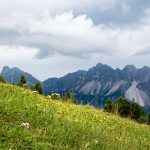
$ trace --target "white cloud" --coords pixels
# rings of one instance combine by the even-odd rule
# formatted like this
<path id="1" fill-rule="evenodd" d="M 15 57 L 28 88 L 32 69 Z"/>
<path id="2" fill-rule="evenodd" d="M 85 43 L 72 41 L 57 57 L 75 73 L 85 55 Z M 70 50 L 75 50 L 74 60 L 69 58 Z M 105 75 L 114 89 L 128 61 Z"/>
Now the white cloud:
<path id="1" fill-rule="evenodd" d="M 19 46 L 8 46 L 2 45 L 4 46 L 0 46 L 0 53 L 3 55 L 0 55 L 0 60 L 4 60 L 8 59 L 6 60 L 13 59 L 11 60 L 16 59 L 24 60 L 26 61 L 28 59 L 32 59 L 38 50 L 38 49 L 26 47 L 21 46 L 17 47 Z"/>
<path id="2" fill-rule="evenodd" d="M 10 18 L 5 17 L 5 18 L 0 26 L 1 31 L 5 26 L 5 30 L 9 32 L 12 31 L 16 32 L 17 36 L 10 39 L 10 36 L 3 38 L 2 36 L 1 45 L 5 44 L 12 45 L 24 46 L 33 47 L 39 49 L 39 52 L 35 55 L 39 58 L 43 58 L 54 54 L 59 53 L 63 55 L 77 57 L 89 57 L 93 53 L 111 54 L 130 55 L 134 53 L 138 50 L 149 45 L 150 41 L 150 34 L 148 34 L 150 31 L 150 26 L 148 21 L 149 19 L 149 15 L 143 20 L 138 23 L 134 24 L 131 26 L 124 26 L 120 27 L 114 26 L 108 26 L 103 24 L 95 25 L 92 20 L 85 15 L 80 15 L 76 16 L 71 12 L 65 12 L 55 16 L 51 16 L 47 14 L 42 14 L 40 19 L 33 16 L 26 16 L 26 18 L 21 14 L 12 14 Z M 5 24 L 10 24 L 6 27 Z"/>
<path id="3" fill-rule="evenodd" d="M 83 57 L 89 55 L 89 54 L 94 52 L 107 53 L 110 48 L 111 44 L 110 38 L 114 35 L 111 33 L 103 27 L 103 25 L 99 26 L 95 26 L 92 20 L 85 15 L 80 15 L 75 17 L 72 12 L 68 12 L 70 13 L 64 13 L 57 15 L 54 17 L 48 15 L 44 15 L 39 19 L 30 16 L 26 20 L 22 20 L 23 16 L 15 14 L 14 16 L 14 14 L 9 18 L 7 18 L 3 19 L 3 24 L 0 25 L 0 27 L 3 29 L 4 24 L 8 24 L 8 19 L 10 23 L 10 27 L 7 27 L 8 32 L 11 29 L 18 33 L 18 37 L 13 39 L 9 40 L 9 37 L 5 39 L 2 38 L 5 42 L 7 44 L 22 45 L 33 46 L 41 49 L 38 55 L 40 57 L 54 53 L 60 53 L 64 55 L 70 55 L 79 57 Z M 15 20 L 16 22 L 13 21 Z M 107 42 L 106 40 L 107 37 Z"/>

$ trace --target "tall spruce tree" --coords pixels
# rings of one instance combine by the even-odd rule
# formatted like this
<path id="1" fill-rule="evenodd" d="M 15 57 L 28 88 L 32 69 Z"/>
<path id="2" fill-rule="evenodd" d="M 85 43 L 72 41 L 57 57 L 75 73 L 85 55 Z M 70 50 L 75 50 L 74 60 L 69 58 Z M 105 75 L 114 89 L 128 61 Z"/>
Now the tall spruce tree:
<path id="1" fill-rule="evenodd" d="M 6 83 L 6 82 L 3 76 L 0 76 L 0 82 L 2 83 Z"/>
<path id="2" fill-rule="evenodd" d="M 130 112 L 130 118 L 138 121 L 140 118 L 144 116 L 144 108 L 138 104 L 133 102 L 132 101 Z"/>
<path id="3" fill-rule="evenodd" d="M 119 115 L 124 117 L 128 117 L 130 113 L 130 107 L 131 109 L 130 104 L 127 99 L 123 98 L 119 98 L 116 103 L 115 106 L 115 110 L 116 108 Z"/>
<path id="4" fill-rule="evenodd" d="M 38 82 L 35 86 L 35 90 L 40 94 L 43 94 L 43 90 L 42 85 Z"/>
<path id="5" fill-rule="evenodd" d="M 114 108 L 113 103 L 111 99 L 108 99 L 106 102 L 105 106 L 104 107 L 104 111 L 112 113 L 113 111 L 113 106 Z"/>
<path id="6" fill-rule="evenodd" d="M 20 78 L 20 80 L 18 84 L 19 86 L 23 86 L 27 84 L 27 82 L 25 74 L 22 74 Z"/>
<path id="7" fill-rule="evenodd" d="M 146 123 L 150 125 L 150 112 L 149 112 L 146 117 Z"/>

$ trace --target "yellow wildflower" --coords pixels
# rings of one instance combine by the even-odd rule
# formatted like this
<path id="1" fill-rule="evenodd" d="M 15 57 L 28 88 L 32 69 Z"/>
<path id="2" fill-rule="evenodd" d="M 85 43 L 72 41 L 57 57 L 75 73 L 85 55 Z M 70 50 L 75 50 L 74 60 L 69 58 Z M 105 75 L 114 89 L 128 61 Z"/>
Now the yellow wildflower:
<path id="1" fill-rule="evenodd" d="M 75 119 L 75 122 L 78 122 L 78 119 Z"/>
<path id="2" fill-rule="evenodd" d="M 39 107 L 40 105 L 41 104 L 36 104 L 36 107 Z"/>

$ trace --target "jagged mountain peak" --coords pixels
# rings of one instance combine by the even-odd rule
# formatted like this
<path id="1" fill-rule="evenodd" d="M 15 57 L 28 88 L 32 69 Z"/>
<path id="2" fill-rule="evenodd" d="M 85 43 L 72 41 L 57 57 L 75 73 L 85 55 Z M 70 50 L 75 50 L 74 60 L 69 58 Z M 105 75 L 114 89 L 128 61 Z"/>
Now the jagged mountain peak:
<path id="1" fill-rule="evenodd" d="M 84 103 L 86 104 L 86 103 L 90 102 L 94 105 L 95 105 L 94 98 L 98 96 L 99 102 L 98 100 L 99 105 L 105 104 L 104 103 L 107 98 L 111 98 L 115 99 L 121 96 L 129 98 L 132 98 L 131 101 L 132 101 L 134 97 L 138 99 L 136 101 L 145 106 L 150 104 L 148 100 L 148 98 L 150 94 L 150 89 L 145 88 L 145 87 L 149 87 L 150 75 L 150 71 L 149 67 L 145 67 L 140 69 L 137 68 L 133 65 L 128 65 L 126 66 L 122 69 L 116 68 L 118 69 L 114 69 L 107 65 L 100 63 L 97 64 L 97 65 L 91 68 L 87 71 L 84 71 L 84 73 L 75 72 L 67 75 L 56 80 L 49 80 L 45 82 L 43 82 L 45 93 L 47 93 L 50 91 L 56 91 L 61 93 L 62 91 L 66 91 L 70 90 L 76 93 L 77 97 L 76 98 L 80 100 Z"/>
<path id="2" fill-rule="evenodd" d="M 140 69 L 142 70 L 146 70 L 144 71 L 148 70 L 146 71 L 150 70 L 150 67 L 146 66 L 145 66 Z"/>
<path id="3" fill-rule="evenodd" d="M 2 73 L 6 72 L 4 73 L 11 71 L 16 71 L 19 72 L 17 71 L 24 73 L 24 71 L 23 71 L 19 68 L 18 67 L 14 67 L 10 68 L 9 66 L 4 66 L 1 72 Z"/>
<path id="4" fill-rule="evenodd" d="M 111 67 L 105 64 L 99 63 L 97 65 L 89 69 L 96 69 L 94 68 L 99 69 L 113 69 Z"/>
<path id="5" fill-rule="evenodd" d="M 123 70 L 129 71 L 133 71 L 137 70 L 137 69 L 134 64 L 130 65 L 126 65 Z"/>
<path id="6" fill-rule="evenodd" d="M 13 67 L 11 68 L 7 66 L 4 66 L 1 72 L 1 76 L 3 76 L 7 82 L 11 83 L 15 83 L 15 84 L 19 82 L 17 81 L 19 81 L 22 74 L 25 74 L 26 76 L 28 85 L 33 85 L 37 83 L 38 82 L 40 81 L 34 77 L 30 74 L 23 71 L 17 67 Z"/>
<path id="7" fill-rule="evenodd" d="M 104 66 L 104 64 L 100 63 L 99 62 L 96 66 L 96 67 L 100 67 Z"/>
<path id="8" fill-rule="evenodd" d="M 5 66 L 2 68 L 2 72 L 5 72 L 11 69 L 10 68 L 9 66 Z"/>

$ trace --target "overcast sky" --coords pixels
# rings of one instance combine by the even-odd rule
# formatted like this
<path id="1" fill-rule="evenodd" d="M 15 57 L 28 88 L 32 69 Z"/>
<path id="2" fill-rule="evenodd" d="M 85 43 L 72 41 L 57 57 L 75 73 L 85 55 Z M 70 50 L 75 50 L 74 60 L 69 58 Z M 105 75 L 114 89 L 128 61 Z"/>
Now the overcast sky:
<path id="1" fill-rule="evenodd" d="M 128 64 L 134 64 L 138 67 L 146 66 L 150 66 L 150 0 L 71 0 L 0 0 L 0 70 L 3 66 L 7 65 L 11 67 L 17 66 L 23 70 L 30 73 L 39 79 L 43 80 L 49 77 L 59 77 L 64 75 L 67 73 L 82 69 L 86 70 L 100 62 L 107 64 L 113 67 L 122 67 Z"/>

